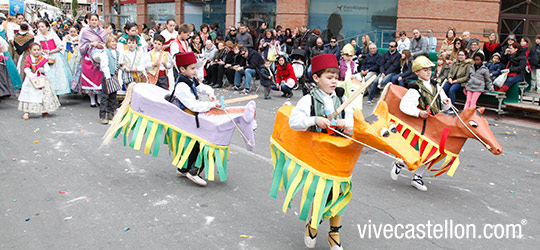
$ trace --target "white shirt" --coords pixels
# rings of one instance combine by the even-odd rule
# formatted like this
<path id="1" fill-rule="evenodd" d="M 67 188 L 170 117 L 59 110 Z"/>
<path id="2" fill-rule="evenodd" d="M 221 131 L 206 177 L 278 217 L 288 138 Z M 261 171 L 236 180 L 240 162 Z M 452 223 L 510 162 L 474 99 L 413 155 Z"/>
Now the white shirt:
<path id="1" fill-rule="evenodd" d="M 15 30 L 20 30 L 20 25 L 14 22 L 8 22 L 7 25 L 7 37 L 8 41 L 13 41 L 14 39 L 15 34 Z"/>
<path id="2" fill-rule="evenodd" d="M 176 42 L 172 42 L 170 48 L 170 53 L 173 57 L 177 52 L 178 54 L 180 51 L 180 45 Z M 180 40 L 180 43 L 182 43 L 182 47 L 183 47 L 189 52 L 191 51 L 191 47 L 190 47 L 188 42 L 186 41 L 188 40 Z"/>
<path id="3" fill-rule="evenodd" d="M 169 53 L 165 53 L 166 56 L 161 58 L 161 63 L 160 61 L 159 69 L 160 71 L 163 70 L 171 69 L 173 67 L 172 60 L 168 54 Z M 144 63 L 146 70 L 150 70 L 154 68 L 152 59 L 151 58 L 151 52 L 147 53 L 146 54 L 144 62 Z M 166 64 L 164 67 L 163 62 L 167 63 Z M 160 56 L 156 57 L 156 61 L 157 63 L 157 58 L 160 58 L 158 57 Z"/>
<path id="4" fill-rule="evenodd" d="M 123 53 L 119 53 L 122 57 L 122 62 L 124 62 L 124 66 L 123 66 L 122 70 L 124 70 L 128 68 L 135 68 L 138 73 L 142 73 L 145 72 L 145 64 L 144 60 L 145 56 L 144 53 L 142 53 L 140 49 L 138 50 L 133 52 L 129 50 L 124 51 Z M 129 58 L 129 61 L 125 61 L 128 60 Z"/>
<path id="5" fill-rule="evenodd" d="M 400 39 L 398 40 L 397 45 L 397 49 L 399 53 L 402 53 L 403 50 L 409 50 L 410 48 L 410 40 L 409 38 L 405 38 L 405 40 L 403 41 Z"/>
<path id="6" fill-rule="evenodd" d="M 173 30 L 172 34 L 171 32 L 170 32 L 166 29 L 162 31 L 161 31 L 160 35 L 161 35 L 165 38 L 165 42 L 167 42 L 172 39 L 174 39 L 178 36 L 178 32 Z"/>
<path id="7" fill-rule="evenodd" d="M 404 113 L 411 116 L 418 117 L 421 110 L 418 108 L 420 95 L 419 91 L 415 89 L 410 88 L 403 97 L 400 103 L 400 110 Z M 436 94 L 437 90 L 433 90 L 431 84 L 427 81 L 422 80 L 423 85 L 433 94 Z M 449 99 L 448 98 L 444 91 L 437 85 L 440 90 L 440 96 L 441 100 Z M 450 104 L 446 104 L 442 103 L 441 111 L 450 109 Z"/>
<path id="8" fill-rule="evenodd" d="M 194 94 L 191 92 L 191 88 L 185 83 L 179 82 L 176 87 L 175 95 L 185 107 L 194 112 L 204 112 L 208 111 L 212 108 L 214 108 L 216 104 L 213 102 L 202 101 L 196 99 Z M 214 90 L 209 86 L 201 83 L 197 88 L 197 92 L 199 96 L 204 95 L 214 95 Z"/>
<path id="9" fill-rule="evenodd" d="M 289 120 L 289 125 L 292 129 L 300 131 L 306 131 L 310 127 L 316 124 L 315 120 L 315 116 L 311 116 L 311 95 L 305 95 L 298 101 L 297 106 L 293 108 Z M 326 110 L 333 112 L 338 107 L 334 107 L 332 97 L 336 95 L 334 91 L 330 96 L 319 89 L 316 91 L 320 91 L 324 104 Z M 353 114 L 353 110 L 350 104 L 345 109 L 345 114 L 346 130 L 352 129 L 354 123 Z M 342 97 L 344 103 L 346 101 L 346 97 Z"/>

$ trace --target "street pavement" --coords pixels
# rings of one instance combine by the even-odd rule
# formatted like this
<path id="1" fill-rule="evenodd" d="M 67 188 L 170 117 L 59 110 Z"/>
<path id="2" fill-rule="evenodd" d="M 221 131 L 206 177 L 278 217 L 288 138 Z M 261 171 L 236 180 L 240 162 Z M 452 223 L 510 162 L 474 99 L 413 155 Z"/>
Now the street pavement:
<path id="1" fill-rule="evenodd" d="M 62 96 L 60 109 L 47 119 L 35 116 L 25 122 L 15 99 L 3 100 L 0 105 L 0 249 L 279 249 L 306 249 L 303 242 L 305 222 L 298 220 L 300 193 L 286 214 L 282 212 L 283 192 L 275 199 L 269 197 L 272 175 L 272 168 L 269 143 L 276 111 L 286 100 L 275 91 L 271 100 L 257 99 L 256 149 L 248 152 L 238 132 L 234 134 L 228 165 L 228 181 L 209 182 L 208 187 L 200 187 L 183 177 L 177 176 L 166 146 L 162 145 L 157 159 L 123 145 L 121 139 L 114 139 L 110 145 L 100 148 L 101 139 L 108 126 L 99 124 L 98 109 L 89 107 L 88 98 L 76 95 Z M 428 192 L 419 192 L 410 185 L 411 173 L 405 170 L 396 182 L 390 179 L 391 160 L 369 149 L 364 150 L 354 170 L 351 202 L 343 216 L 340 234 L 344 249 L 537 249 L 540 242 L 539 194 L 540 164 L 540 131 L 536 128 L 517 127 L 502 121 L 492 121 L 491 129 L 504 149 L 503 155 L 493 156 L 478 141 L 468 140 L 460 156 L 461 164 L 453 177 L 425 178 Z M 510 225 L 521 229 L 521 237 L 510 235 L 501 239 L 458 238 L 461 227 L 455 226 L 458 235 L 452 237 L 424 237 L 409 239 L 374 235 L 377 228 L 411 224 L 417 228 L 424 224 L 439 224 L 443 226 L 447 223 L 476 225 L 476 235 L 480 235 L 486 223 L 495 227 L 496 237 Z M 316 249 L 327 249 L 328 220 L 321 223 Z M 239 93 L 218 91 L 227 98 L 238 97 Z M 297 90 L 291 100 L 294 105 L 300 97 L 301 92 Z M 373 106 L 365 106 L 364 114 L 369 114 Z M 367 234 L 360 234 L 372 227 L 371 239 Z"/>

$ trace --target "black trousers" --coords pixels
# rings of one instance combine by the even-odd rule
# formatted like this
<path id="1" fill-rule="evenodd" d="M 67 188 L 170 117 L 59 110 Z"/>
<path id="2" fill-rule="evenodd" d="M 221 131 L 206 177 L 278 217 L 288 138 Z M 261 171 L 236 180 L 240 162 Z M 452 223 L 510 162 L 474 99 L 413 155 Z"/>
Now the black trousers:
<path id="1" fill-rule="evenodd" d="M 108 113 L 111 119 L 114 114 L 114 113 L 118 107 L 117 95 L 117 91 L 109 94 L 105 94 L 103 91 L 100 93 L 101 97 L 101 102 L 99 114 L 100 119 L 107 119 Z"/>
<path id="2" fill-rule="evenodd" d="M 166 90 L 169 90 L 169 86 L 168 79 L 167 75 L 163 75 L 165 76 L 159 76 L 157 81 L 156 86 L 160 87 Z"/>
<path id="3" fill-rule="evenodd" d="M 215 84 L 219 82 L 217 82 L 218 76 L 218 70 L 220 65 L 218 64 L 212 64 L 214 65 L 210 65 L 207 69 L 207 76 L 204 78 L 206 78 L 207 84 Z M 223 73 L 222 72 L 221 77 L 223 77 Z M 222 85 L 222 82 L 221 83 Z"/>
<path id="4" fill-rule="evenodd" d="M 201 160 L 201 164 L 200 168 L 196 167 L 195 164 L 196 163 L 200 148 L 200 146 L 199 142 L 195 142 L 194 146 L 188 158 L 187 163 L 187 168 L 179 168 L 178 170 L 182 173 L 190 172 L 189 173 L 194 176 L 197 175 L 204 170 L 204 158 L 203 156 Z"/>
<path id="5" fill-rule="evenodd" d="M 234 85 L 234 82 L 236 70 L 232 69 L 232 67 L 228 68 L 224 70 L 224 74 L 225 74 L 229 83 L 229 84 Z"/>

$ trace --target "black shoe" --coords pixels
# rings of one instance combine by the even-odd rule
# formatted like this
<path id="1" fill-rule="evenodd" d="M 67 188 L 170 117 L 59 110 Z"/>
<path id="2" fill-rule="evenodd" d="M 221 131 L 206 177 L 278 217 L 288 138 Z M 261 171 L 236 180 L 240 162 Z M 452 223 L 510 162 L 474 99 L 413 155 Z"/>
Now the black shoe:
<path id="1" fill-rule="evenodd" d="M 92 104 L 91 103 L 90 107 L 94 108 L 98 106 L 96 104 Z"/>
<path id="2" fill-rule="evenodd" d="M 287 97 L 287 93 L 284 93 L 280 96 L 283 97 Z"/>
<path id="3" fill-rule="evenodd" d="M 271 99 L 271 97 L 269 96 L 265 96 L 264 99 Z"/>
<path id="4" fill-rule="evenodd" d="M 234 91 L 238 91 L 242 90 L 242 88 L 237 86 L 235 86 L 232 88 Z"/>
<path id="5" fill-rule="evenodd" d="M 287 98 L 291 98 L 293 96 L 293 92 L 291 91 L 287 96 Z"/>

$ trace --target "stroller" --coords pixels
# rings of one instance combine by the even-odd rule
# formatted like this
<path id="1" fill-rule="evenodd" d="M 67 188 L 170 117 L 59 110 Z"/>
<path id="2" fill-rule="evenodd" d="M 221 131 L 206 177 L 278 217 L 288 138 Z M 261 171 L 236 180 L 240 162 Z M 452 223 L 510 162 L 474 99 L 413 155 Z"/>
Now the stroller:
<path id="1" fill-rule="evenodd" d="M 295 90 L 301 87 L 305 96 L 306 92 L 305 76 L 306 68 L 306 54 L 304 50 L 300 49 L 293 49 L 291 55 L 290 54 L 291 63 L 293 67 L 295 75 L 297 79 L 297 83 L 293 89 Z M 306 91 L 309 92 L 309 90 Z"/>

